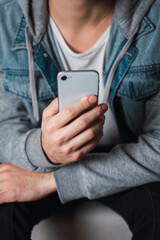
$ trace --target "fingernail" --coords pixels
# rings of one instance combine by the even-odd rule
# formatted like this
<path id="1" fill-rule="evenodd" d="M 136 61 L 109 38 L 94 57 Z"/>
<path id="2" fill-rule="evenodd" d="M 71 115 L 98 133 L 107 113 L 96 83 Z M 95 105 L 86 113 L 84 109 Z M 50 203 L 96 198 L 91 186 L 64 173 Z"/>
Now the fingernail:
<path id="1" fill-rule="evenodd" d="M 108 107 L 105 103 L 104 105 L 103 103 L 102 108 L 104 111 L 107 111 Z"/>
<path id="2" fill-rule="evenodd" d="M 105 118 L 103 114 L 100 118 L 102 120 L 106 119 Z"/>
<path id="3" fill-rule="evenodd" d="M 92 96 L 89 97 L 89 102 L 92 103 L 96 103 L 97 101 L 97 97 L 92 95 Z"/>

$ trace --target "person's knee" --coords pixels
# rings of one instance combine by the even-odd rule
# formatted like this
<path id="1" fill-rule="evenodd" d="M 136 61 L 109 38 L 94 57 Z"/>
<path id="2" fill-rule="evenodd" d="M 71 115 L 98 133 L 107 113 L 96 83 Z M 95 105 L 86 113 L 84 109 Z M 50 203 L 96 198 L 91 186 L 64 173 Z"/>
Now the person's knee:
<path id="1" fill-rule="evenodd" d="M 143 219 L 146 218 L 146 221 L 153 221 L 155 218 L 155 214 L 158 210 L 159 212 L 159 203 L 157 206 L 156 202 L 160 200 L 160 183 L 150 183 L 136 188 L 130 191 L 129 195 L 130 203 L 131 203 L 130 206 L 132 210 L 133 208 L 134 216 L 135 218 L 139 218 Z M 132 207 L 131 205 L 132 203 Z"/>
<path id="2" fill-rule="evenodd" d="M 4 240 L 11 239 L 13 238 L 12 233 L 12 225 L 13 213 L 14 203 L 9 203 L 11 204 L 2 204 L 0 207 L 0 228 L 1 238 Z"/>
<path id="3" fill-rule="evenodd" d="M 7 240 L 11 239 L 22 240 L 20 239 L 26 240 L 30 239 L 31 229 L 32 231 L 32 226 L 31 215 L 29 209 L 27 208 L 25 203 L 8 203 L 0 206 L 0 227 L 1 237 L 3 240 Z"/>
<path id="4" fill-rule="evenodd" d="M 151 224 L 151 226 L 154 220 L 155 210 L 155 208 L 153 202 L 152 193 L 142 186 L 143 187 L 139 187 L 131 191 L 128 198 L 128 206 L 132 212 L 132 222 L 142 224 Z"/>
<path id="5" fill-rule="evenodd" d="M 134 238 L 132 239 L 144 239 L 143 235 L 144 236 L 146 236 L 146 239 L 160 239 L 154 236 L 159 236 L 160 238 L 160 232 L 159 228 L 160 220 L 160 183 L 151 183 L 134 189 L 128 192 L 128 198 L 127 198 L 129 202 L 128 206 L 132 212 L 132 214 L 130 211 L 130 217 L 129 226 L 132 232 L 133 232 Z"/>

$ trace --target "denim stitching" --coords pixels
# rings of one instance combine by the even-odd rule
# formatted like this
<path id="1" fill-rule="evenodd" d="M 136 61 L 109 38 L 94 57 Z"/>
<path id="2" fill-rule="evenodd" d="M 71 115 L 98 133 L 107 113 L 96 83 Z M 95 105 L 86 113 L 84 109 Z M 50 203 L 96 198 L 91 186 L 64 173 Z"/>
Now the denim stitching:
<path id="1" fill-rule="evenodd" d="M 131 67 L 129 71 L 128 70 L 128 74 L 131 73 L 135 73 L 133 72 L 137 73 L 140 72 L 141 74 L 141 71 L 148 72 L 160 72 L 160 64 L 153 64 L 149 65 L 135 66 Z"/>

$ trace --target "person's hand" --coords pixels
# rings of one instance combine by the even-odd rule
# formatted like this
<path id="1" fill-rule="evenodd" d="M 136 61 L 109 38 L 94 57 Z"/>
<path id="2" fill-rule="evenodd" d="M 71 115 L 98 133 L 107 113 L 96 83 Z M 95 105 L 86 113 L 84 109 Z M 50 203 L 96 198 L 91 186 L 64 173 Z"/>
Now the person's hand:
<path id="1" fill-rule="evenodd" d="M 0 164 L 0 204 L 12 202 L 20 202 L 35 201 L 40 199 L 50 194 L 55 191 L 56 191 L 56 184 L 54 180 L 54 177 L 52 172 L 48 173 L 36 173 L 25 170 L 10 164 Z"/>
<path id="2" fill-rule="evenodd" d="M 43 111 L 42 126 L 42 147 L 45 153 L 51 162 L 56 164 L 61 163 L 67 164 L 73 162 L 77 161 L 87 154 L 89 152 L 96 146 L 103 135 L 104 114 L 107 110 L 107 104 L 101 104 L 97 106 L 97 96 L 89 96 L 84 98 L 77 102 L 72 104 L 60 112 L 58 112 L 58 99 L 53 100 L 49 106 Z"/>

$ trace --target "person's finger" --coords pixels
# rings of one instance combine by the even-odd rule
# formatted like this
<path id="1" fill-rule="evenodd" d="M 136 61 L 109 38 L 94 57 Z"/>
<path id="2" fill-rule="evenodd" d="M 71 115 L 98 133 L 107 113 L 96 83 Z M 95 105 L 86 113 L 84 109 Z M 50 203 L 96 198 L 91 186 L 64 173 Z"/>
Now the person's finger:
<path id="1" fill-rule="evenodd" d="M 0 204 L 8 203 L 16 201 L 15 200 L 15 198 L 14 193 L 10 193 L 4 190 L 5 191 L 0 191 Z"/>
<path id="2" fill-rule="evenodd" d="M 4 172 L 0 172 L 0 182 L 2 182 L 8 179 L 8 173 L 5 172 L 7 171 L 2 171 Z M 2 186 L 0 183 L 0 188 L 1 190 L 1 186 Z"/>
<path id="3" fill-rule="evenodd" d="M 43 117 L 44 119 L 47 118 L 51 117 L 58 113 L 58 98 L 56 98 L 44 109 L 43 113 Z"/>
<path id="4" fill-rule="evenodd" d="M 63 143 L 64 143 L 72 139 L 79 134 L 84 131 L 88 128 L 100 118 L 104 114 L 107 109 L 107 105 L 105 105 L 105 109 L 103 104 L 102 104 L 87 112 L 81 115 L 80 117 L 76 119 L 66 126 L 59 130 L 59 132 L 57 132 L 57 136 L 55 136 L 58 142 Z"/>
<path id="5" fill-rule="evenodd" d="M 71 121 L 76 117 L 78 116 L 90 108 L 94 106 L 97 102 L 97 97 L 93 95 L 86 97 L 70 105 L 57 114 L 52 118 L 49 120 L 48 124 L 53 125 L 53 130 L 56 125 L 56 129 L 63 127 Z"/>
<path id="6" fill-rule="evenodd" d="M 77 161 L 78 161 L 82 158 L 88 153 L 94 149 L 97 145 L 102 136 L 103 135 L 99 135 L 99 138 L 91 140 L 91 141 L 86 144 L 76 151 L 75 152 L 73 155 L 73 156 L 70 161 L 70 163 Z"/>
<path id="7" fill-rule="evenodd" d="M 6 194 L 2 191 L 0 191 L 0 205 L 6 203 Z"/>
<path id="8" fill-rule="evenodd" d="M 95 148 L 103 135 L 102 131 L 101 134 L 100 132 L 98 138 L 92 140 L 80 148 L 79 151 L 81 151 L 82 156 L 84 156 Z"/>
<path id="9" fill-rule="evenodd" d="M 67 126 L 65 127 L 66 129 L 66 134 L 65 132 L 66 139 L 67 141 L 73 138 L 83 131 L 88 128 L 100 118 L 104 114 L 107 109 L 107 107 L 102 104 L 96 107 L 88 112 L 87 112 L 78 118 Z"/>
<path id="10" fill-rule="evenodd" d="M 63 147 L 64 151 L 65 152 L 69 154 L 75 151 L 93 139 L 98 137 L 99 135 L 99 134 L 103 133 L 103 130 L 104 118 L 102 117 L 103 118 L 99 119 L 88 128 L 70 140 L 71 141 L 66 142 Z"/>
<path id="11" fill-rule="evenodd" d="M 0 173 L 12 168 L 14 166 L 8 163 L 3 163 L 1 164 L 0 165 Z"/>
<path id="12" fill-rule="evenodd" d="M 66 148 L 73 150 L 71 151 L 76 151 L 76 150 L 81 148 L 83 146 L 89 142 L 93 140 L 99 139 L 100 134 L 102 137 L 103 133 L 103 126 L 104 122 L 103 117 L 101 120 L 97 120 L 97 122 L 92 125 L 92 126 L 81 133 L 69 141 L 67 145 L 66 144 Z"/>
<path id="13" fill-rule="evenodd" d="M 2 181 L 1 183 L 0 181 L 0 204 L 6 203 L 9 201 L 7 201 L 9 196 L 8 185 L 7 187 L 6 181 Z"/>

